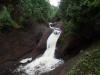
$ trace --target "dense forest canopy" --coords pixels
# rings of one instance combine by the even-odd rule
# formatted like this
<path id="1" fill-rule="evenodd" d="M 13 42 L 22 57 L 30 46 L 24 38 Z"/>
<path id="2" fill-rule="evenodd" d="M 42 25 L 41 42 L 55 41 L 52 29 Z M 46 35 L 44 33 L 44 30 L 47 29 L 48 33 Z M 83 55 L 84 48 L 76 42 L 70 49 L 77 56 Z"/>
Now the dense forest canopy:
<path id="1" fill-rule="evenodd" d="M 92 37 L 97 37 L 95 36 L 99 35 L 100 31 L 100 20 L 99 22 L 100 18 L 100 0 L 61 0 L 60 9 L 61 16 L 63 21 L 64 21 L 65 25 L 65 28 L 66 36 L 72 34 L 77 34 L 81 36 L 82 37 L 90 39 Z"/>
<path id="2" fill-rule="evenodd" d="M 8 27 L 21 28 L 19 27 L 23 26 L 24 22 L 28 20 L 30 18 L 32 18 L 33 21 L 38 22 L 46 22 L 50 19 L 49 17 L 51 16 L 51 12 L 53 9 L 49 2 L 50 1 L 44 0 L 15 0 L 17 1 L 11 0 L 0 0 L 0 29 L 1 29 L 6 26 Z"/>
<path id="3" fill-rule="evenodd" d="M 77 0 L 61 0 L 60 5 L 61 6 L 57 7 L 50 5 L 50 4 L 49 0 L 15 0 L 17 1 L 9 0 L 1 0 L 0 3 L 0 29 L 1 29 L 6 26 L 7 27 L 19 28 L 23 26 L 28 19 L 30 18 L 35 22 L 40 22 L 57 21 L 62 21 L 66 24 L 64 25 L 66 36 L 71 35 L 75 33 L 83 37 L 86 37 L 87 35 L 87 38 L 91 37 L 95 37 L 100 31 L 100 21 L 99 23 L 100 16 L 100 12 L 99 14 L 100 8 L 100 1 L 98 0 Z"/>

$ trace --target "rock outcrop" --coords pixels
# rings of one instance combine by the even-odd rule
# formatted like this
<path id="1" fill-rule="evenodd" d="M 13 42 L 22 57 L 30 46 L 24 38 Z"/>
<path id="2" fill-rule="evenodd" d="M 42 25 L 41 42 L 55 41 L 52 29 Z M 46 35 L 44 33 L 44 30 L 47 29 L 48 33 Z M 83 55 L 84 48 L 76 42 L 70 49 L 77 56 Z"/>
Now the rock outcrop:
<path id="1" fill-rule="evenodd" d="M 10 31 L 12 32 L 8 32 L 0 33 L 0 64 L 3 63 L 7 62 L 8 61 L 16 61 L 20 58 L 37 49 L 39 50 L 45 47 L 45 43 L 48 35 L 49 36 L 48 32 L 49 33 L 50 33 L 48 29 L 49 28 L 42 24 L 38 25 L 38 24 L 35 25 L 34 26 L 32 25 L 28 26 L 25 30 L 25 27 L 23 31 L 23 29 L 15 30 Z M 43 38 L 42 40 L 40 39 Z"/>

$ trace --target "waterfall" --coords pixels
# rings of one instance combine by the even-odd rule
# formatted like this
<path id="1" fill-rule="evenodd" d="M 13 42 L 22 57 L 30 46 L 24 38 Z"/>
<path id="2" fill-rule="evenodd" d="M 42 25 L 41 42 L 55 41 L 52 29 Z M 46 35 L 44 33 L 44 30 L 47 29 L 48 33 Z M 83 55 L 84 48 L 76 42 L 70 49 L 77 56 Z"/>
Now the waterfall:
<path id="1" fill-rule="evenodd" d="M 48 72 L 53 70 L 60 65 L 63 64 L 63 60 L 57 59 L 55 57 L 56 44 L 60 36 L 61 32 L 61 30 L 59 28 L 51 27 L 51 25 L 49 25 L 52 30 L 53 28 L 53 31 L 49 37 L 48 37 L 47 41 L 47 45 L 46 50 L 41 57 L 37 58 L 31 62 L 24 66 L 20 65 L 16 70 L 16 71 L 21 72 L 21 70 L 24 74 L 25 75 L 41 75 L 41 73 L 43 73 Z M 25 59 L 20 61 L 22 63 L 24 63 L 28 61 L 28 59 Z"/>
<path id="2" fill-rule="evenodd" d="M 47 40 L 47 48 L 43 55 L 45 57 L 50 57 L 54 58 L 54 57 L 56 46 L 57 41 L 60 36 L 61 32 L 62 31 L 54 30 L 51 34 Z"/>

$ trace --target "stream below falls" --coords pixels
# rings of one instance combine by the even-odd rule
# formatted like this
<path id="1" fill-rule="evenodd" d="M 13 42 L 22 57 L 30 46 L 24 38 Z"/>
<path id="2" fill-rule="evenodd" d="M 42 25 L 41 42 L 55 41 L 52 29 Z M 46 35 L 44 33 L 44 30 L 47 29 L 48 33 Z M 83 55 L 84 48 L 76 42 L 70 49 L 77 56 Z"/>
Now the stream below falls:
<path id="1" fill-rule="evenodd" d="M 14 72 L 20 72 L 21 74 L 22 75 L 42 75 L 40 74 L 45 73 L 53 70 L 60 65 L 64 63 L 64 61 L 60 59 L 56 59 L 55 56 L 56 45 L 59 38 L 61 34 L 61 29 L 60 28 L 52 27 L 51 26 L 49 23 L 50 28 L 53 29 L 52 33 L 50 35 L 47 40 L 47 44 L 46 49 L 42 56 L 37 58 L 36 59 L 32 61 L 31 60 L 33 59 L 31 58 L 27 58 L 20 61 L 20 63 L 26 63 L 28 61 L 31 61 L 31 62 L 27 64 L 23 66 L 24 65 L 20 65 L 16 70 L 15 68 Z"/>

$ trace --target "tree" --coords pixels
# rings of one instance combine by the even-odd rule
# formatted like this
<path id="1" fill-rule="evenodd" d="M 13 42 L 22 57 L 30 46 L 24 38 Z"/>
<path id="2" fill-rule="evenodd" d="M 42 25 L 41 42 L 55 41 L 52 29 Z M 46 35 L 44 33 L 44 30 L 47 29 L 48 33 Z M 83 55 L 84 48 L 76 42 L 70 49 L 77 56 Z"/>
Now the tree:
<path id="1" fill-rule="evenodd" d="M 49 2 L 45 0 L 0 0 L 0 26 L 2 30 L 2 27 L 6 25 L 6 26 L 10 27 L 19 28 L 23 26 L 24 23 L 25 25 L 25 23 L 31 16 L 32 20 L 32 21 L 37 22 L 47 22 L 49 18 L 49 14 L 50 6 Z"/>
<path id="2" fill-rule="evenodd" d="M 81 37 L 88 39 L 96 37 L 100 32 L 100 21 L 99 23 L 100 17 L 100 1 L 98 0 L 62 0 L 60 6 L 61 14 L 62 18 L 65 23 L 65 31 L 66 35 L 72 34 L 76 34 L 80 36 Z"/>

